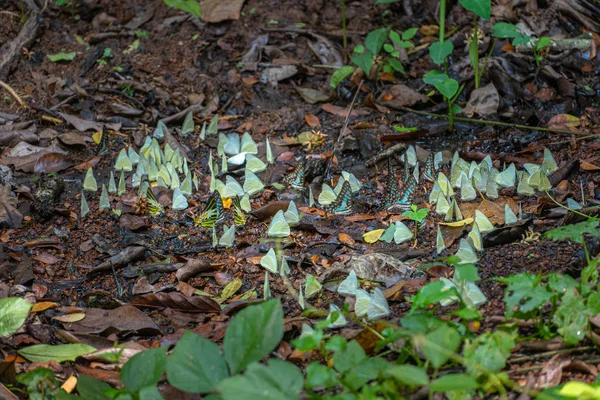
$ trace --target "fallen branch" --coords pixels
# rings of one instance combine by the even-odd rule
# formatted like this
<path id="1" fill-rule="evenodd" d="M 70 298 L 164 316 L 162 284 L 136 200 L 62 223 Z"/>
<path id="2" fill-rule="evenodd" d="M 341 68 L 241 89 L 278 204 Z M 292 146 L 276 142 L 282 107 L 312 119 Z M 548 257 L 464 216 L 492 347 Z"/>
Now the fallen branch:
<path id="1" fill-rule="evenodd" d="M 18 35 L 13 40 L 6 43 L 0 48 L 0 78 L 6 79 L 14 68 L 23 48 L 27 48 L 31 42 L 35 40 L 38 35 L 41 24 L 41 13 L 38 7 L 31 1 L 25 1 L 24 4 L 29 8 L 30 14 Z"/>
<path id="2" fill-rule="evenodd" d="M 141 246 L 132 246 L 128 247 L 116 255 L 111 257 L 102 263 L 90 270 L 87 275 L 89 277 L 99 273 L 107 272 L 111 271 L 116 267 L 121 267 L 136 259 L 141 257 L 147 249 Z"/>
<path id="3" fill-rule="evenodd" d="M 368 167 L 375 165 L 376 163 L 393 155 L 399 151 L 405 149 L 407 147 L 405 143 L 399 143 L 391 147 L 376 155 L 370 159 L 366 161 L 365 166 Z"/>
<path id="4" fill-rule="evenodd" d="M 9 85 L 4 82 L 0 80 L 0 86 L 10 93 L 15 99 L 23 108 L 27 108 L 27 105 L 18 95 Z"/>

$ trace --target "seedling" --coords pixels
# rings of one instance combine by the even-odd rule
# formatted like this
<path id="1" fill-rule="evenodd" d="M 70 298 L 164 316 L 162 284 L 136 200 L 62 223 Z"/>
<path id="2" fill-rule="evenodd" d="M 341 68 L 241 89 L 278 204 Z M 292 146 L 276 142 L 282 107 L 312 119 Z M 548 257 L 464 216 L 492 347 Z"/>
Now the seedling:
<path id="1" fill-rule="evenodd" d="M 418 207 L 413 204 L 410 210 L 405 211 L 402 215 L 408 218 L 414 222 L 414 228 L 415 242 L 417 239 L 417 235 L 419 227 L 423 222 L 429 213 L 429 209 L 425 208 L 418 209 Z"/>
<path id="2" fill-rule="evenodd" d="M 498 38 L 503 38 L 512 39 L 512 45 L 514 46 L 530 44 L 533 52 L 537 67 L 539 68 L 544 58 L 544 51 L 551 45 L 551 39 L 542 35 L 536 42 L 528 35 L 521 33 L 518 27 L 512 24 L 503 22 L 497 22 L 492 28 L 493 35 Z"/>

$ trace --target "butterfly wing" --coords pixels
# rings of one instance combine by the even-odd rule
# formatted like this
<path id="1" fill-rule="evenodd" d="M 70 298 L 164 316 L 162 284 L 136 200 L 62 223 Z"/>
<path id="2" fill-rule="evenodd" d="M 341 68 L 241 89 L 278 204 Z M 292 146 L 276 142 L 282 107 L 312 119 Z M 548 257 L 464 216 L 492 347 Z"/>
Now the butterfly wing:
<path id="1" fill-rule="evenodd" d="M 241 201 L 239 196 L 236 196 L 233 201 L 234 209 L 234 219 L 235 225 L 242 226 L 246 224 L 246 217 L 241 205 Z"/>
<path id="2" fill-rule="evenodd" d="M 108 147 L 109 141 L 108 143 L 109 134 L 107 126 L 103 126 L 101 137 L 99 142 L 96 148 L 96 154 L 101 154 L 107 151 L 108 151 Z"/>
<path id="3" fill-rule="evenodd" d="M 422 173 L 424 179 L 428 181 L 433 182 L 435 181 L 435 168 L 434 157 L 435 157 L 433 152 L 430 152 L 430 153 L 425 163 L 425 166 Z"/>
<path id="4" fill-rule="evenodd" d="M 303 189 L 305 181 L 305 165 L 302 161 L 292 172 L 284 177 L 284 181 L 293 188 L 298 189 Z"/>
<path id="5" fill-rule="evenodd" d="M 224 219 L 223 209 L 223 205 L 221 197 L 218 191 L 214 191 L 209 200 L 204 210 L 200 215 L 200 216 L 194 220 L 196 226 L 200 225 L 203 227 L 213 227 Z"/>
<path id="6" fill-rule="evenodd" d="M 330 212 L 337 215 L 345 215 L 353 213 L 353 199 L 352 190 L 349 181 L 344 181 L 340 191 L 335 200 L 332 204 L 326 207 L 326 211 Z"/>

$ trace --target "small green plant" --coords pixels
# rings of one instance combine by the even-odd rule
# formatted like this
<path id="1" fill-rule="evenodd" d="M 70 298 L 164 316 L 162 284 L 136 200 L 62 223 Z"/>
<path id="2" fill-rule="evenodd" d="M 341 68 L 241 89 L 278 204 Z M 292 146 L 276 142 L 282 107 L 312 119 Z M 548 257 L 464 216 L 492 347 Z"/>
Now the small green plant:
<path id="1" fill-rule="evenodd" d="M 351 58 L 352 62 L 365 72 L 369 77 L 374 66 L 378 72 L 381 70 L 392 75 L 396 72 L 405 73 L 404 67 L 399 59 L 400 55 L 399 50 L 402 48 L 408 48 L 414 46 L 410 40 L 418 33 L 418 28 L 411 28 L 402 33 L 393 30 L 389 27 L 372 30 L 365 39 L 364 45 L 359 45 L 354 48 L 354 54 Z M 380 54 L 383 49 L 386 54 Z"/>
<path id="2" fill-rule="evenodd" d="M 55 4 L 60 7 L 61 6 L 70 6 L 71 4 L 72 3 L 68 0 L 56 0 Z"/>
<path id="3" fill-rule="evenodd" d="M 196 0 L 162 0 L 168 7 L 175 8 L 190 14 L 191 15 L 196 18 L 201 18 L 201 8 L 199 2 Z"/>
<path id="4" fill-rule="evenodd" d="M 414 230 L 415 240 L 417 240 L 417 236 L 419 228 L 419 226 L 423 223 L 429 212 L 429 208 L 423 208 L 419 209 L 414 203 L 409 210 L 405 211 L 402 215 L 408 218 L 414 222 Z"/>
<path id="5" fill-rule="evenodd" d="M 454 104 L 460 93 L 458 82 L 444 73 L 436 70 L 433 70 L 426 73 L 423 78 L 423 81 L 427 84 L 433 85 L 442 95 L 448 106 L 448 117 L 450 124 L 450 129 L 452 132 L 454 125 L 454 114 L 461 112 L 460 107 L 454 105 Z"/>
<path id="6" fill-rule="evenodd" d="M 540 68 L 541 63 L 544 59 L 544 51 L 551 45 L 551 39 L 544 36 L 540 37 L 537 41 L 532 39 L 530 36 L 522 33 L 516 25 L 504 22 L 497 22 L 492 28 L 493 35 L 498 38 L 512 39 L 512 46 L 525 45 L 531 45 L 537 67 Z"/>
<path id="7" fill-rule="evenodd" d="M 134 90 L 132 84 L 124 84 L 122 85 L 121 86 L 121 91 L 125 94 L 129 96 L 133 96 L 134 94 Z"/>

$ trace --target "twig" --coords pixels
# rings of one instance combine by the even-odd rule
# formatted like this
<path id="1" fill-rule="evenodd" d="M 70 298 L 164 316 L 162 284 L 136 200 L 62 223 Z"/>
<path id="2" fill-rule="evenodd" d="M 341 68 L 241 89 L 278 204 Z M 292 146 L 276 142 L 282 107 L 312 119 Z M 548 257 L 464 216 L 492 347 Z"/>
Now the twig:
<path id="1" fill-rule="evenodd" d="M 191 105 L 185 109 L 170 116 L 161 119 L 162 122 L 166 124 L 171 122 L 174 121 L 185 118 L 186 115 L 190 112 L 195 113 L 200 111 L 204 109 L 205 108 L 201 103 L 197 103 L 192 105 Z"/>
<path id="2" fill-rule="evenodd" d="M 524 361 L 529 361 L 537 359 L 542 358 L 553 356 L 558 354 L 574 352 L 592 350 L 596 348 L 593 346 L 581 346 L 583 347 L 569 348 L 556 350 L 534 354 L 530 356 L 525 356 L 513 358 L 509 358 L 506 362 L 512 363 L 516 363 Z"/>
<path id="3" fill-rule="evenodd" d="M 309 34 L 317 34 L 339 38 L 343 38 L 344 33 L 340 31 L 329 31 L 309 29 L 295 28 L 291 27 L 283 28 L 278 28 L 275 27 L 271 28 L 263 28 L 262 30 L 266 32 L 281 32 L 286 33 Z M 346 36 L 353 37 L 363 37 L 367 32 L 355 31 L 346 31 Z"/>
<path id="4" fill-rule="evenodd" d="M 15 99 L 23 108 L 27 108 L 27 105 L 18 95 L 9 85 L 0 80 L 0 86 L 2 87 L 10 93 Z"/>
<path id="5" fill-rule="evenodd" d="M 589 132 L 576 132 L 567 130 L 539 127 L 534 127 L 530 126 L 504 122 L 478 119 L 474 119 L 454 116 L 454 120 L 468 123 L 472 123 L 488 125 L 494 125 L 514 128 L 515 129 L 534 130 L 552 133 L 558 133 L 574 135 L 589 135 Z M 399 110 L 419 115 L 437 118 L 449 119 L 448 115 L 437 114 L 416 110 L 406 107 L 397 107 Z"/>
<path id="6" fill-rule="evenodd" d="M 383 159 L 387 158 L 391 156 L 398 151 L 406 148 L 407 147 L 405 143 L 399 143 L 395 145 L 374 156 L 370 159 L 366 161 L 365 166 L 369 167 L 374 165 Z"/>

